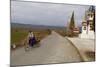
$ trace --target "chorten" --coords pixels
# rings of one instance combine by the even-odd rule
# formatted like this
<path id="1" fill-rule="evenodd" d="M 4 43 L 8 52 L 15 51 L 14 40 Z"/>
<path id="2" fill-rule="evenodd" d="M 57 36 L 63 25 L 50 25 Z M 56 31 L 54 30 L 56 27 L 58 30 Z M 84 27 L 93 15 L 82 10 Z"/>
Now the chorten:
<path id="1" fill-rule="evenodd" d="M 82 26 L 82 33 L 80 34 L 80 38 L 95 39 L 94 38 L 94 34 L 95 36 L 93 27 L 94 25 L 93 26 L 94 16 L 94 10 L 92 5 L 89 9 L 89 10 L 86 11 L 84 21 L 83 19 Z"/>

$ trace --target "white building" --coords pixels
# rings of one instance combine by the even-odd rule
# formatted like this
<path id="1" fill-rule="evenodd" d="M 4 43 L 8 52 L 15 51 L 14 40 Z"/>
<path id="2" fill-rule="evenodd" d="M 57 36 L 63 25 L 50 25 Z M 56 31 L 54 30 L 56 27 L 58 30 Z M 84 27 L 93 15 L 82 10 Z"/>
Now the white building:
<path id="1" fill-rule="evenodd" d="M 80 37 L 81 38 L 94 39 L 95 35 L 93 28 L 94 13 L 93 6 L 91 6 L 88 11 L 86 11 L 85 17 L 82 23 L 82 33 L 79 35 Z"/>

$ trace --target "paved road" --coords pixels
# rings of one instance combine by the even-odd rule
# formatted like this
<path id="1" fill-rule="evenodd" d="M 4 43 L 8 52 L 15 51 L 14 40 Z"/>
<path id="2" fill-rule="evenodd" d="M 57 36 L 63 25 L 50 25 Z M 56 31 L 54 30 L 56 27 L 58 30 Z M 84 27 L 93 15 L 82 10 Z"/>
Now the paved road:
<path id="1" fill-rule="evenodd" d="M 27 52 L 25 52 L 24 48 L 21 48 L 16 50 L 11 53 L 11 65 L 23 65 L 38 64 L 43 64 L 56 63 L 71 62 L 79 62 L 83 60 L 81 59 L 79 54 L 75 47 L 66 39 L 58 34 L 54 32 L 52 32 L 52 34 L 48 36 L 42 40 L 41 40 L 40 44 L 41 46 L 37 48 L 33 48 L 33 49 Z"/>

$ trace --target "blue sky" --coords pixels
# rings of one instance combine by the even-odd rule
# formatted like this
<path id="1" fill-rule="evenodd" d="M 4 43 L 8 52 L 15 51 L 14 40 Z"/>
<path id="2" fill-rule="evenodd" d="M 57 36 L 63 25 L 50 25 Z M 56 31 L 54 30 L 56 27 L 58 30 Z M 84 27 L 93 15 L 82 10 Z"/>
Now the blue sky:
<path id="1" fill-rule="evenodd" d="M 59 4 L 45 3 L 29 2 L 13 1 L 11 1 L 11 23 L 18 23 L 29 24 L 38 25 L 42 25 L 57 26 L 66 26 L 70 20 L 73 10 L 74 12 L 75 22 L 77 26 L 81 25 L 81 23 L 84 17 L 85 11 L 89 9 L 90 6 L 88 5 L 79 5 L 63 4 Z"/>

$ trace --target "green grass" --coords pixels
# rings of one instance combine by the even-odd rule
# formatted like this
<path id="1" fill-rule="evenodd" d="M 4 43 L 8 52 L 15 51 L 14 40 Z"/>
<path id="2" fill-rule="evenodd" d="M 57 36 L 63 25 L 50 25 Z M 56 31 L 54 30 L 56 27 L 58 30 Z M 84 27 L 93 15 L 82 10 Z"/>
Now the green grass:
<path id="1" fill-rule="evenodd" d="M 25 37 L 27 37 L 28 32 L 24 31 L 20 31 L 22 30 L 18 31 L 12 31 L 11 34 L 11 43 L 13 44 L 14 43 L 18 43 L 25 39 Z"/>
<path id="2" fill-rule="evenodd" d="M 26 29 L 22 28 L 24 29 L 16 28 L 12 28 L 11 31 L 11 44 L 15 44 L 18 45 L 23 41 L 25 41 L 23 40 L 27 37 L 28 33 L 28 31 L 31 29 Z M 48 31 L 46 30 L 32 30 L 36 38 L 36 40 L 40 40 L 46 36 L 49 35 Z"/>

